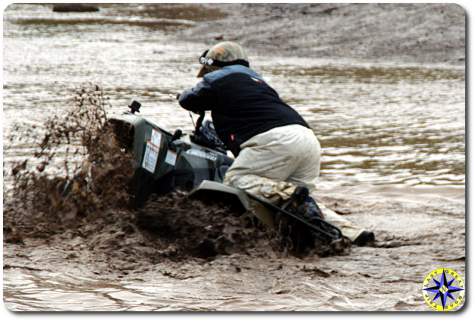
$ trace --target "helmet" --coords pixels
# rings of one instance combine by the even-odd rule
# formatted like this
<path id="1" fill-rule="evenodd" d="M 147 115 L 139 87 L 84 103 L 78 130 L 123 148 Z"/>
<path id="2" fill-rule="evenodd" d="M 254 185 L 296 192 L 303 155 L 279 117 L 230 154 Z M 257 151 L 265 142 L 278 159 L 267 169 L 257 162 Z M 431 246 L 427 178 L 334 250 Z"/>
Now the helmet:
<path id="1" fill-rule="evenodd" d="M 203 65 L 198 74 L 198 77 L 201 77 L 205 74 L 211 71 L 221 68 L 225 66 L 238 64 L 244 66 L 249 67 L 248 57 L 240 45 L 234 42 L 229 41 L 225 41 L 217 44 L 210 49 L 205 51 L 200 57 L 199 62 Z"/>

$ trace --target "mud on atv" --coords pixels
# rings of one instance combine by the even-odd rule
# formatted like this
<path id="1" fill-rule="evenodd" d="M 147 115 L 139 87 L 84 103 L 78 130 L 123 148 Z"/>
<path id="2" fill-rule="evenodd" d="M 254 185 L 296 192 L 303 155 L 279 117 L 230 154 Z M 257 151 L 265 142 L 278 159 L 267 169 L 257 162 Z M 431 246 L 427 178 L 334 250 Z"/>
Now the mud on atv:
<path id="1" fill-rule="evenodd" d="M 218 137 L 211 121 L 204 119 L 204 113 L 199 116 L 192 134 L 186 136 L 179 128 L 172 134 L 149 120 L 136 114 L 140 109 L 141 103 L 133 101 L 129 107 L 130 111 L 108 120 L 122 148 L 133 154 L 135 172 L 132 179 L 130 189 L 132 205 L 137 208 L 143 207 L 151 195 L 165 195 L 178 190 L 184 193 L 189 200 L 205 202 L 209 206 L 224 204 L 237 213 L 253 217 L 263 226 L 279 239 L 281 247 L 288 249 L 295 253 L 302 253 L 317 248 L 320 255 L 345 253 L 351 246 L 351 241 L 343 236 L 339 228 L 323 220 L 314 218 L 311 221 L 290 205 L 309 192 L 306 188 L 298 188 L 290 200 L 279 207 L 262 198 L 223 184 L 224 175 L 233 162 L 233 158 L 227 155 L 226 148 Z M 149 218 L 145 218 L 146 224 L 153 225 Z"/>

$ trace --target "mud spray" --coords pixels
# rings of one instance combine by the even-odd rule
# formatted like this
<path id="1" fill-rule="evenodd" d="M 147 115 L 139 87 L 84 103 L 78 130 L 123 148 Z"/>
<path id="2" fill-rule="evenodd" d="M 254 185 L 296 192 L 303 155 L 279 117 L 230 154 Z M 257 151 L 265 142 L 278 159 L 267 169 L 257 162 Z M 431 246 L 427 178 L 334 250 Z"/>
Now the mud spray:
<path id="1" fill-rule="evenodd" d="M 239 214 L 227 205 L 188 199 L 185 194 L 178 191 L 165 196 L 152 196 L 142 209 L 135 209 L 130 204 L 129 185 L 134 172 L 134 162 L 127 150 L 120 147 L 121 136 L 109 122 L 105 112 L 108 102 L 99 86 L 89 85 L 77 89 L 69 107 L 60 114 L 50 118 L 42 129 L 31 128 L 30 134 L 22 137 L 32 137 L 40 130 L 44 133 L 37 142 L 34 158 L 18 162 L 12 170 L 13 189 L 5 196 L 4 213 L 4 234 L 6 243 L 23 243 L 25 238 L 48 243 L 57 241 L 63 245 L 79 238 L 95 256 L 104 256 L 120 265 L 122 260 L 133 262 L 146 260 L 153 263 L 163 259 L 180 260 L 192 257 L 211 259 L 220 254 L 246 253 L 250 250 L 265 253 L 269 251 L 288 252 L 292 244 L 273 231 L 268 231 L 250 214 Z"/>

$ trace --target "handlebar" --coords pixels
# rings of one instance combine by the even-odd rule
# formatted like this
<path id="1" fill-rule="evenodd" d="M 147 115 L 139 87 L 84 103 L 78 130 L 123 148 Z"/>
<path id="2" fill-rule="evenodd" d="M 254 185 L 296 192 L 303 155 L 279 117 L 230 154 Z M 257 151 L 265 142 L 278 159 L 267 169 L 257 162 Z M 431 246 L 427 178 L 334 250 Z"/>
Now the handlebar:
<path id="1" fill-rule="evenodd" d="M 195 128 L 195 133 L 198 133 L 201 127 L 205 116 L 205 112 L 203 111 L 202 110 L 199 114 L 199 116 L 196 123 Z"/>
<path id="2" fill-rule="evenodd" d="M 136 112 L 140 112 L 141 103 L 135 100 L 132 100 L 130 105 L 128 107 L 130 108 L 130 112 L 133 114 Z"/>

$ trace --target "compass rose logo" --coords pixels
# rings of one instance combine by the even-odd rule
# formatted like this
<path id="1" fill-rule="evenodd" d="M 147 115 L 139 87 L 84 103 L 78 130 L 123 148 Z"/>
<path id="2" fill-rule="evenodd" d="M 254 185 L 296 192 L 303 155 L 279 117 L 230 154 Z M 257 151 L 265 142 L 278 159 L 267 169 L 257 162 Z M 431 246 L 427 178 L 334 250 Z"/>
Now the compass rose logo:
<path id="1" fill-rule="evenodd" d="M 423 285 L 423 296 L 426 303 L 435 310 L 440 311 L 445 311 L 458 310 L 462 305 L 464 297 L 464 284 L 462 279 L 454 270 L 446 268 L 439 268 L 429 273 L 424 280 Z"/>

